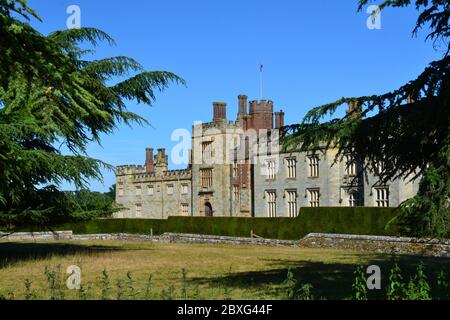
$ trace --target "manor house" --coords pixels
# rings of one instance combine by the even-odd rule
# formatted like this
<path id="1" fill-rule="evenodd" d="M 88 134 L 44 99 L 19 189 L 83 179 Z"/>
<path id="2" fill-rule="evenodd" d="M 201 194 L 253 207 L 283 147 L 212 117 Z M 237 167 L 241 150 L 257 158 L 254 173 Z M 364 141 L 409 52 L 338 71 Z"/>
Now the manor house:
<path id="1" fill-rule="evenodd" d="M 227 120 L 227 103 L 213 102 L 213 118 L 211 122 L 192 125 L 192 148 L 189 155 L 189 164 L 185 170 L 169 170 L 166 149 L 158 149 L 155 155 L 153 148 L 147 148 L 145 165 L 130 165 L 116 167 L 116 201 L 126 209 L 115 215 L 120 218 L 147 218 L 162 219 L 172 216 L 284 217 L 296 217 L 301 207 L 338 206 L 363 206 L 394 207 L 417 193 L 418 183 L 400 179 L 381 185 L 375 173 L 363 172 L 361 162 L 356 155 L 348 155 L 335 164 L 336 149 L 313 152 L 283 152 L 279 146 L 279 131 L 284 125 L 284 114 L 282 110 L 275 112 L 273 101 L 261 100 L 248 102 L 246 95 L 239 95 L 238 100 L 238 113 L 235 121 Z"/>

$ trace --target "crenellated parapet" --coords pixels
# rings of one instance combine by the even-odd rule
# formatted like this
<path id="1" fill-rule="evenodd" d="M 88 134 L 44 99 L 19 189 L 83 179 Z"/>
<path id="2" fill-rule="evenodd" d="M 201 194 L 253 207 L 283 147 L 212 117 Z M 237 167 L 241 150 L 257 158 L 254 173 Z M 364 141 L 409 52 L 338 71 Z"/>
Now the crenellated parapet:
<path id="1" fill-rule="evenodd" d="M 258 113 L 268 113 L 273 114 L 273 108 L 274 106 L 273 101 L 269 100 L 255 100 L 250 102 L 249 111 L 250 115 Z"/>
<path id="2" fill-rule="evenodd" d="M 183 180 L 190 179 L 192 174 L 190 169 L 176 170 L 172 170 L 157 172 L 147 172 L 145 166 L 131 165 L 124 165 L 116 167 L 116 176 L 119 177 L 129 176 L 133 181 L 138 182 L 151 181 L 155 181 L 168 180 L 166 181 L 175 180 Z"/>
<path id="3" fill-rule="evenodd" d="M 146 172 L 146 170 L 145 166 L 137 165 L 123 165 L 121 166 L 117 166 L 115 169 L 116 176 L 131 175 L 133 175 L 142 174 Z"/>
<path id="4" fill-rule="evenodd" d="M 167 171 L 161 174 L 153 173 L 146 173 L 136 174 L 133 176 L 134 182 L 147 182 L 166 181 L 187 180 L 191 179 L 192 174 L 190 169 L 185 169 L 187 170 L 173 170 Z"/>

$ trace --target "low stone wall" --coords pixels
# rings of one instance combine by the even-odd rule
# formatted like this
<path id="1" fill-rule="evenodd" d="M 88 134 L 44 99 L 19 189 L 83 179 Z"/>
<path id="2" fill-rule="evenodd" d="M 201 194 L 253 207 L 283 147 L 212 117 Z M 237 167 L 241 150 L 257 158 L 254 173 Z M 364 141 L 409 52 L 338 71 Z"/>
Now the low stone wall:
<path id="1" fill-rule="evenodd" d="M 373 236 L 334 234 L 325 234 L 311 233 L 299 241 L 299 246 L 309 248 L 328 248 L 345 249 L 370 252 L 373 253 L 400 254 L 408 254 L 430 256 L 450 257 L 450 240 L 446 240 L 442 241 L 438 240 L 398 237 Z"/>
<path id="2" fill-rule="evenodd" d="M 22 232 L 9 234 L 0 232 L 0 241 L 37 241 L 58 240 L 71 240 L 73 237 L 73 231 L 56 231 L 54 232 Z"/>
<path id="3" fill-rule="evenodd" d="M 241 244 L 274 246 L 297 246 L 299 241 L 274 240 L 259 238 L 247 238 L 220 236 L 187 234 L 165 233 L 159 236 L 142 235 L 134 234 L 82 234 L 84 235 L 73 234 L 72 231 L 57 231 L 59 232 L 25 233 L 16 233 L 8 235 L 0 233 L 0 241 L 38 241 L 55 240 L 90 241 L 102 240 L 117 241 L 147 241 L 169 243 L 187 243 L 232 244 L 237 245 Z"/>
<path id="4" fill-rule="evenodd" d="M 184 234 L 166 233 L 161 236 L 161 240 L 165 242 L 172 243 L 205 243 L 226 244 L 245 245 L 243 244 L 252 245 L 277 246 L 298 246 L 299 241 L 278 240 L 258 238 L 250 238 L 236 237 L 220 236 L 202 235 L 188 234 Z"/>
<path id="5" fill-rule="evenodd" d="M 401 237 L 369 236 L 358 235 L 328 234 L 313 233 L 309 234 L 299 241 L 278 240 L 257 238 L 245 238 L 220 236 L 166 233 L 160 236 L 141 235 L 131 234 L 99 234 L 77 235 L 73 234 L 72 231 L 60 231 L 56 232 L 24 233 L 5 234 L 0 233 L 0 241 L 39 241 L 60 240 L 83 241 L 105 240 L 116 241 L 137 241 L 171 243 L 193 243 L 216 244 L 249 245 L 274 246 L 287 246 L 305 248 L 340 249 L 344 249 L 374 253 L 395 254 L 408 254 L 430 256 L 450 257 L 450 240 L 443 241 Z"/>

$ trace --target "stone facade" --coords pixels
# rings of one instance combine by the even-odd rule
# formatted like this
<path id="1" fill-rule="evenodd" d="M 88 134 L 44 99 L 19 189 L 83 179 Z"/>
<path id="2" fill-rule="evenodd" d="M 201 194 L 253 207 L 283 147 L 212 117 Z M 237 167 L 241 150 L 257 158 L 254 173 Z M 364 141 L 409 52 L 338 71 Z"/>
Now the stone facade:
<path id="1" fill-rule="evenodd" d="M 312 154 L 306 152 L 278 153 L 267 156 L 261 156 L 255 163 L 254 186 L 255 202 L 255 217 L 268 217 L 269 211 L 270 193 L 275 194 L 275 209 L 272 215 L 279 217 L 289 217 L 297 214 L 289 209 L 295 207 L 294 211 L 298 212 L 298 208 L 315 206 L 334 207 L 364 206 L 373 207 L 382 206 L 397 207 L 404 201 L 414 196 L 418 190 L 418 181 L 411 182 L 407 179 L 397 179 L 384 185 L 377 185 L 378 178 L 373 174 L 368 172 L 362 173 L 360 162 L 356 161 L 348 162 L 345 158 L 341 161 L 335 162 L 337 150 L 330 149 Z M 275 174 L 270 176 L 268 168 L 268 162 L 275 163 Z M 311 172 L 313 165 L 317 168 L 316 172 Z M 312 158 L 317 159 L 317 164 L 312 163 Z M 294 166 L 289 173 L 289 165 Z M 295 201 L 293 205 L 288 204 Z M 316 200 L 313 193 L 317 196 Z"/>
<path id="2" fill-rule="evenodd" d="M 335 163 L 337 150 L 330 149 L 313 152 L 279 153 L 278 137 L 279 131 L 284 125 L 284 111 L 274 112 L 274 103 L 268 100 L 248 101 L 246 95 L 238 95 L 238 113 L 235 121 L 227 121 L 227 105 L 223 102 L 213 102 L 213 120 L 207 123 L 197 123 L 192 126 L 192 147 L 189 166 L 184 170 L 172 171 L 168 170 L 168 159 L 164 149 L 159 149 L 157 155 L 153 156 L 153 149 L 146 149 L 146 160 L 144 166 L 119 166 L 116 171 L 117 188 L 116 193 L 117 202 L 127 209 L 115 215 L 119 218 L 165 218 L 178 215 L 201 216 L 266 217 L 296 217 L 301 207 L 310 206 L 395 206 L 418 193 L 418 182 L 410 183 L 405 180 L 396 180 L 382 186 L 377 185 L 377 175 L 369 173 L 365 174 L 361 169 L 361 161 L 349 155 L 340 162 Z"/>
<path id="3" fill-rule="evenodd" d="M 191 185 L 192 177 L 190 169 L 184 170 L 168 171 L 168 159 L 163 148 L 157 151 L 159 152 L 154 158 L 152 149 L 147 149 L 147 160 L 145 166 L 125 166 L 117 167 L 116 172 L 116 202 L 127 209 L 116 214 L 116 218 L 143 218 L 164 219 L 170 216 L 190 216 L 192 213 Z"/>

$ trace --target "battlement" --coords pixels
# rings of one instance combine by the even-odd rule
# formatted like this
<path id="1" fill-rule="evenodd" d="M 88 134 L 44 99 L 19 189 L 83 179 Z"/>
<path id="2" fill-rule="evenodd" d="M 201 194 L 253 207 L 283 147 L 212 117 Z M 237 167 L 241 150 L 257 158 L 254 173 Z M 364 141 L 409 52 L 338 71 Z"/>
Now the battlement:
<path id="1" fill-rule="evenodd" d="M 128 175 L 141 174 L 146 172 L 146 170 L 145 166 L 137 165 L 120 165 L 122 166 L 117 166 L 115 172 L 116 170 L 116 175 Z"/>
<path id="2" fill-rule="evenodd" d="M 173 170 L 167 171 L 161 174 L 154 173 L 138 172 L 131 174 L 127 174 L 132 177 L 134 183 L 139 183 L 163 181 L 190 180 L 192 174 L 190 169 L 183 170 Z"/>
<path id="3" fill-rule="evenodd" d="M 210 128 L 225 129 L 235 129 L 239 127 L 239 122 L 237 121 L 233 121 L 229 120 L 231 121 L 217 122 L 212 121 L 214 122 L 199 123 L 194 125 L 193 128 L 196 133 L 199 128 L 203 130 L 212 129 Z"/>
<path id="4" fill-rule="evenodd" d="M 169 177 L 178 177 L 185 178 L 191 176 L 191 170 L 189 169 L 174 170 L 170 170 L 160 173 L 161 174 L 146 172 L 145 166 L 133 165 L 125 165 L 121 166 L 116 166 L 116 176 L 123 175 L 131 175 L 136 177 L 134 178 L 149 178 L 156 177 L 160 178 Z"/>
<path id="5" fill-rule="evenodd" d="M 273 108 L 274 104 L 273 101 L 269 100 L 255 100 L 250 102 L 249 113 L 251 115 L 257 113 L 273 113 Z"/>

